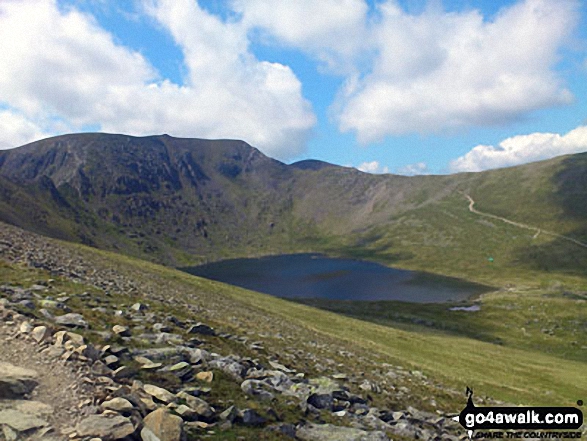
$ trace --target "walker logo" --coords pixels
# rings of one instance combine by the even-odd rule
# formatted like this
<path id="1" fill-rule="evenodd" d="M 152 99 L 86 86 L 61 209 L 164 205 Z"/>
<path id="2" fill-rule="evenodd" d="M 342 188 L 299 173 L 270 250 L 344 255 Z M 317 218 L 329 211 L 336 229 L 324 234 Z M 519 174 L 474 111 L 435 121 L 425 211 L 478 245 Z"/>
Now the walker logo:
<path id="1" fill-rule="evenodd" d="M 453 419 L 461 424 L 467 431 L 471 440 L 475 430 L 522 430 L 526 431 L 555 430 L 577 430 L 583 425 L 583 415 L 581 410 L 574 407 L 476 407 L 472 401 L 473 391 L 467 387 L 468 398 L 466 407 Z M 532 438 L 552 438 L 552 433 L 548 432 L 546 436 L 541 432 L 531 432 Z M 581 432 L 573 432 L 571 437 L 567 432 L 561 432 L 561 438 L 581 438 Z M 578 400 L 577 404 L 582 406 L 582 401 Z M 507 436 L 512 439 L 519 436 Z"/>

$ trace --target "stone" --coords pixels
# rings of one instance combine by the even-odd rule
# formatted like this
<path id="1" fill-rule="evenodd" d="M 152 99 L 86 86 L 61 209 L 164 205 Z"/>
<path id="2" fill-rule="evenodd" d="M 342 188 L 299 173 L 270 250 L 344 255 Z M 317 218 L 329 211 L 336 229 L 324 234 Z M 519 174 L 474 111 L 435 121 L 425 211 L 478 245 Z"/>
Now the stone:
<path id="1" fill-rule="evenodd" d="M 119 360 L 119 359 L 117 356 L 113 355 L 107 355 L 103 360 L 104 364 L 109 367 L 118 364 Z"/>
<path id="2" fill-rule="evenodd" d="M 31 332 L 31 336 L 37 343 L 41 343 L 42 342 L 50 339 L 51 335 L 51 331 L 45 326 L 36 326 Z"/>
<path id="3" fill-rule="evenodd" d="M 389 441 L 389 439 L 384 432 L 378 431 L 369 432 L 364 430 L 347 427 L 341 427 L 328 424 L 308 424 L 300 427 L 299 426 L 296 432 L 296 437 L 303 441 Z"/>
<path id="4" fill-rule="evenodd" d="M 189 407 L 186 405 L 182 404 L 173 410 L 180 416 L 181 416 L 184 421 L 194 421 L 198 419 L 198 414 L 193 410 Z"/>
<path id="5" fill-rule="evenodd" d="M 38 375 L 36 371 L 29 369 L 18 367 L 6 362 L 0 362 L 0 399 L 16 399 L 21 398 L 25 395 L 31 393 L 38 383 L 37 381 Z"/>
<path id="6" fill-rule="evenodd" d="M 53 335 L 54 341 L 55 346 L 62 346 L 66 343 L 71 341 L 74 346 L 80 346 L 84 344 L 84 338 L 80 335 L 72 332 L 64 331 L 58 331 Z"/>
<path id="7" fill-rule="evenodd" d="M 160 401 L 167 404 L 173 402 L 177 400 L 176 396 L 167 390 L 163 388 L 154 385 L 148 384 L 144 384 L 143 388 L 146 393 L 154 397 Z"/>
<path id="8" fill-rule="evenodd" d="M 333 405 L 333 398 L 331 394 L 321 394 L 315 393 L 308 396 L 307 403 L 319 409 L 326 409 L 331 410 Z"/>
<path id="9" fill-rule="evenodd" d="M 144 304 L 140 303 L 135 303 L 129 308 L 132 310 L 138 312 L 148 310 L 148 306 Z"/>
<path id="10" fill-rule="evenodd" d="M 130 331 L 128 327 L 119 325 L 114 325 L 112 329 L 113 332 L 117 335 L 123 337 L 129 337 L 130 335 Z"/>
<path id="11" fill-rule="evenodd" d="M 203 335 L 214 336 L 215 332 L 213 328 L 207 325 L 200 323 L 196 323 L 196 324 L 189 327 L 187 331 L 188 334 L 198 334 Z"/>
<path id="12" fill-rule="evenodd" d="M 123 412 L 128 412 L 133 411 L 134 407 L 132 403 L 126 399 L 119 397 L 110 400 L 102 403 L 101 406 L 104 409 L 111 410 L 122 413 Z"/>
<path id="13" fill-rule="evenodd" d="M 34 327 L 30 322 L 26 321 L 25 321 L 21 323 L 19 327 L 19 332 L 22 334 L 29 334 L 34 328 Z"/>
<path id="14" fill-rule="evenodd" d="M 0 411 L 0 425 L 4 424 L 7 425 L 18 432 L 23 432 L 47 426 L 48 422 L 36 416 L 27 414 L 15 409 L 8 409 Z"/>
<path id="15" fill-rule="evenodd" d="M 196 379 L 202 381 L 210 383 L 213 381 L 213 372 L 209 371 L 204 371 L 202 372 L 198 372 L 196 375 Z"/>
<path id="16" fill-rule="evenodd" d="M 266 419 L 260 415 L 253 409 L 247 409 L 242 412 L 241 418 L 243 425 L 247 426 L 251 426 L 258 427 L 263 425 L 266 423 Z"/>
<path id="17" fill-rule="evenodd" d="M 220 412 L 219 418 L 224 421 L 228 421 L 231 423 L 235 421 L 238 416 L 238 411 L 236 407 L 235 406 L 231 406 L 226 409 L 226 410 L 221 413 Z"/>
<path id="18" fill-rule="evenodd" d="M 160 408 L 146 415 L 143 421 L 144 427 L 150 431 L 161 441 L 181 441 L 184 439 L 183 426 L 183 421 L 181 417 L 175 415 L 171 415 L 166 408 Z"/>
<path id="19" fill-rule="evenodd" d="M 96 437 L 100 438 L 104 441 L 116 440 L 125 438 L 135 432 L 135 429 L 132 423 L 128 418 L 121 416 L 110 417 L 103 415 L 91 415 L 77 424 L 75 430 L 80 437 Z"/>
<path id="20" fill-rule="evenodd" d="M 87 328 L 88 326 L 82 315 L 77 313 L 69 313 L 55 318 L 55 322 L 60 325 L 71 327 L 76 327 Z"/>
<path id="21" fill-rule="evenodd" d="M 213 416 L 214 410 L 207 402 L 186 392 L 182 391 L 177 394 L 178 398 L 185 401 L 189 408 L 193 410 L 197 414 L 205 418 L 209 418 Z"/>

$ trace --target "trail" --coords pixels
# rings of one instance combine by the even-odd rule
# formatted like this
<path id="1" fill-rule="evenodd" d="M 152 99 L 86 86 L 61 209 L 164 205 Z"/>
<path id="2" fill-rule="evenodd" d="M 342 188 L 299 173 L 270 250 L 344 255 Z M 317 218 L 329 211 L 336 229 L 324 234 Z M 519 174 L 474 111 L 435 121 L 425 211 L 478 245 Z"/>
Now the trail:
<path id="1" fill-rule="evenodd" d="M 503 222 L 517 227 L 535 231 L 533 238 L 534 239 L 538 237 L 540 233 L 541 234 L 554 237 L 568 241 L 573 243 L 584 248 L 587 248 L 587 244 L 570 237 L 562 235 L 535 227 L 522 223 L 513 221 L 506 218 L 491 214 L 482 212 L 474 208 L 475 202 L 469 194 L 463 193 L 469 202 L 469 211 L 478 215 L 498 220 Z"/>

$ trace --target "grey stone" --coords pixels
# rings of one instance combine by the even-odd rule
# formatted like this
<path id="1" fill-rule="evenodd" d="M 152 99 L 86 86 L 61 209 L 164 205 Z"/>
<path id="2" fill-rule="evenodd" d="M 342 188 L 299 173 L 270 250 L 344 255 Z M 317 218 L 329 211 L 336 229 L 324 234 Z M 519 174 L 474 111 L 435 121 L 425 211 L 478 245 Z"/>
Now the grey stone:
<path id="1" fill-rule="evenodd" d="M 4 424 L 9 426 L 17 432 L 25 432 L 47 426 L 48 422 L 36 416 L 27 414 L 15 409 L 8 409 L 0 411 L 0 425 Z"/>
<path id="2" fill-rule="evenodd" d="M 184 400 L 189 407 L 191 409 L 199 415 L 205 418 L 209 418 L 213 416 L 214 410 L 207 402 L 186 392 L 182 391 L 177 394 L 177 397 L 182 400 Z"/>
<path id="3" fill-rule="evenodd" d="M 243 424 L 246 426 L 254 426 L 256 427 L 264 425 L 266 423 L 266 419 L 260 415 L 253 409 L 245 409 L 240 416 Z"/>
<path id="4" fill-rule="evenodd" d="M 144 384 L 143 388 L 148 394 L 156 398 L 162 402 L 167 403 L 175 402 L 177 400 L 176 396 L 167 390 L 163 388 L 154 385 L 148 384 Z"/>
<path id="5" fill-rule="evenodd" d="M 78 327 L 87 328 L 87 324 L 82 315 L 77 313 L 70 313 L 60 316 L 56 317 L 55 322 L 61 325 L 71 327 Z"/>
<path id="6" fill-rule="evenodd" d="M 119 397 L 112 399 L 108 401 L 103 402 L 101 405 L 102 408 L 119 412 L 128 412 L 133 411 L 134 407 L 132 403 L 126 399 Z"/>
<path id="7" fill-rule="evenodd" d="M 77 434 L 82 437 L 98 437 L 105 441 L 122 439 L 134 433 L 135 429 L 132 423 L 128 418 L 121 416 L 110 417 L 103 415 L 91 415 L 77 424 L 76 429 Z"/>
<path id="8" fill-rule="evenodd" d="M 9 363 L 4 362 L 0 362 L 0 398 L 4 398 L 11 399 L 20 398 L 29 393 L 38 385 L 37 381 L 38 375 L 36 371 L 15 366 Z"/>

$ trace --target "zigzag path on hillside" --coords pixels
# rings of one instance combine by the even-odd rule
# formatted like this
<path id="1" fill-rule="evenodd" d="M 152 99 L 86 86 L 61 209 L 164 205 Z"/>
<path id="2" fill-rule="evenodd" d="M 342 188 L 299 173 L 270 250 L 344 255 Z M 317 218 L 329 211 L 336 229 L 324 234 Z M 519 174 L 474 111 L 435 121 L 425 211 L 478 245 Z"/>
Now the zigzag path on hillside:
<path id="1" fill-rule="evenodd" d="M 562 235 L 552 232 L 536 227 L 531 226 L 526 224 L 513 221 L 506 218 L 495 215 L 488 213 L 482 212 L 474 208 L 475 202 L 469 194 L 463 193 L 469 202 L 469 211 L 478 215 L 499 220 L 505 223 L 522 228 L 532 230 L 536 232 L 532 238 L 537 238 L 539 234 L 543 234 L 558 238 L 569 241 L 575 244 L 584 248 L 587 248 L 587 244 L 570 237 Z"/>

